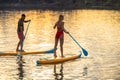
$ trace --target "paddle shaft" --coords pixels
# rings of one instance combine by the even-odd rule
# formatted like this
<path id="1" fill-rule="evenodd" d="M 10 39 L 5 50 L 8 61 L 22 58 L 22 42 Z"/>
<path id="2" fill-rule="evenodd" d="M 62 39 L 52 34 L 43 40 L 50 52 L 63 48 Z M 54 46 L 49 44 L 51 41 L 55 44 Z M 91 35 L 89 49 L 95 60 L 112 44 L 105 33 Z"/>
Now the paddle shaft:
<path id="1" fill-rule="evenodd" d="M 30 23 L 30 21 L 29 21 L 27 26 L 24 38 L 23 42 L 21 44 L 21 50 L 22 50 L 25 38 L 27 34 Z"/>
<path id="2" fill-rule="evenodd" d="M 85 56 L 89 55 L 88 54 L 88 52 L 80 46 L 80 44 L 73 38 L 71 34 L 69 34 L 69 35 L 76 43 L 82 50 Z"/>
<path id="3" fill-rule="evenodd" d="M 80 48 L 82 48 L 80 44 L 76 41 L 70 33 L 69 34 L 69 35 L 76 43 Z"/>
<path id="4" fill-rule="evenodd" d="M 30 20 L 28 23 L 28 25 L 25 33 L 25 37 L 26 37 L 28 30 L 30 24 Z"/>

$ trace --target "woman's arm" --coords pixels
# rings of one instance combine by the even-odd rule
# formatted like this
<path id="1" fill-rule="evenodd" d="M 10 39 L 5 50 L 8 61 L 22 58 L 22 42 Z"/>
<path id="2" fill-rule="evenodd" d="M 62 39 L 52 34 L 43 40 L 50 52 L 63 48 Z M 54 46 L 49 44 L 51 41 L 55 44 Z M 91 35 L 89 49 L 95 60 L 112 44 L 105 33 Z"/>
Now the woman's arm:
<path id="1" fill-rule="evenodd" d="M 69 34 L 69 33 L 64 27 L 64 21 L 63 24 L 63 30 L 64 32 Z"/>
<path id="2" fill-rule="evenodd" d="M 55 29 L 57 25 L 57 23 L 54 23 L 56 24 L 52 27 Z"/>

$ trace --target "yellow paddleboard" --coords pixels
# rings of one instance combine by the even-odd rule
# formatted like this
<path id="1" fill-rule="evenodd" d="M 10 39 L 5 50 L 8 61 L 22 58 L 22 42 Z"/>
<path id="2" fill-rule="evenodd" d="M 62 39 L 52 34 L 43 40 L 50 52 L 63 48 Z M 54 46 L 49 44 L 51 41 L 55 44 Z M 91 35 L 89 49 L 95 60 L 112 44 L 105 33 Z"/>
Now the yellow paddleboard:
<path id="1" fill-rule="evenodd" d="M 19 54 L 23 55 L 32 54 L 45 54 L 54 53 L 54 49 L 50 49 L 52 50 L 42 51 L 30 52 L 0 52 L 0 56 L 15 56 Z"/>
<path id="2" fill-rule="evenodd" d="M 82 54 L 81 53 L 78 55 L 74 55 L 76 56 L 62 58 L 58 58 L 47 60 L 40 60 L 36 61 L 37 65 L 46 64 L 56 64 L 61 63 L 72 60 L 76 59 L 81 57 Z"/>

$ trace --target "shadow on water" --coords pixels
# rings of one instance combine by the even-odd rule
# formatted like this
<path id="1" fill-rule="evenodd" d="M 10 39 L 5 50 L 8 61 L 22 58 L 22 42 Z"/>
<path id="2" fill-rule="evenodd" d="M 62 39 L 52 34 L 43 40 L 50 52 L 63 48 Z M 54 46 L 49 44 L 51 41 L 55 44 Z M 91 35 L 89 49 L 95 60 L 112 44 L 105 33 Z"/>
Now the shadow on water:
<path id="1" fill-rule="evenodd" d="M 17 61 L 18 67 L 18 71 L 20 72 L 16 75 L 19 75 L 19 78 L 16 80 L 23 80 L 24 76 L 24 71 L 23 66 L 25 65 L 22 65 L 26 62 L 23 61 L 23 56 L 19 55 L 18 57 L 17 55 L 17 59 L 18 63 Z"/>
<path id="2" fill-rule="evenodd" d="M 63 80 L 64 75 L 63 74 L 63 63 L 61 63 L 60 66 L 59 72 L 57 72 L 57 67 L 58 67 L 55 63 L 54 66 L 54 72 L 55 80 Z"/>

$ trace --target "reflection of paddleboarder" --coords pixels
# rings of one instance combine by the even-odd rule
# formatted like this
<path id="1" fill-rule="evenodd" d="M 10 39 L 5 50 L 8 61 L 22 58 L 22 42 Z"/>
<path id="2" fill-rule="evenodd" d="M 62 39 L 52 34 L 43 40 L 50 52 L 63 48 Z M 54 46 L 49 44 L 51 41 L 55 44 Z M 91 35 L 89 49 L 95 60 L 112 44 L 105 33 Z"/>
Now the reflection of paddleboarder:
<path id="1" fill-rule="evenodd" d="M 26 18 L 25 14 L 22 14 L 21 17 L 18 22 L 17 32 L 19 40 L 16 50 L 17 51 L 19 51 L 19 47 L 21 46 L 20 52 L 21 51 L 25 52 L 24 51 L 22 48 L 23 48 L 23 41 L 25 38 L 23 31 L 24 33 L 24 22 L 27 22 L 31 21 L 32 20 L 27 20 L 25 21 L 25 16 Z"/>
<path id="2" fill-rule="evenodd" d="M 23 72 L 24 74 L 23 63 L 24 63 L 22 57 L 23 56 L 19 56 L 18 61 L 19 62 L 17 62 L 19 67 L 18 68 L 19 73 L 18 76 L 19 74 L 19 79 L 22 80 L 23 80 L 24 75 Z"/>
<path id="3" fill-rule="evenodd" d="M 60 47 L 61 53 L 61 57 L 64 57 L 63 53 L 63 49 L 64 37 L 64 33 L 62 32 L 69 33 L 69 32 L 64 29 L 64 22 L 63 21 L 64 17 L 65 16 L 61 15 L 60 14 L 59 19 L 56 23 L 53 28 L 55 29 L 57 26 L 57 32 L 55 38 L 55 43 L 54 50 L 55 48 L 54 55 L 55 59 L 57 57 L 56 53 L 56 49 L 58 44 L 58 40 L 60 40 Z"/>
<path id="4" fill-rule="evenodd" d="M 63 63 L 62 64 L 61 62 L 60 73 L 55 72 L 57 71 L 56 64 L 54 64 L 54 72 L 55 80 L 63 80 L 63 76 L 64 78 L 63 73 Z"/>
<path id="5" fill-rule="evenodd" d="M 87 69 L 89 68 L 85 67 L 83 69 L 83 76 L 87 76 Z"/>

